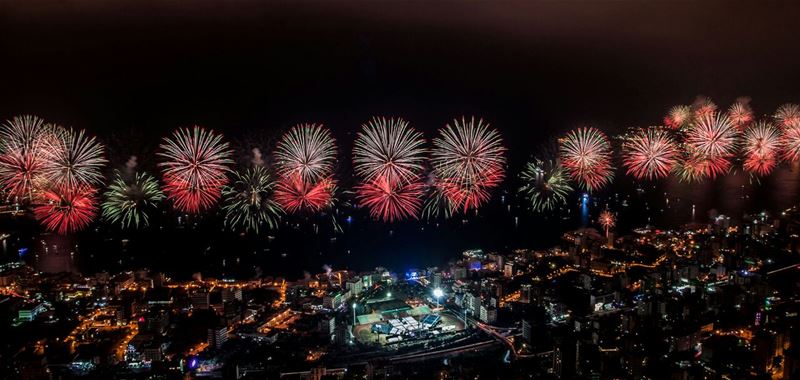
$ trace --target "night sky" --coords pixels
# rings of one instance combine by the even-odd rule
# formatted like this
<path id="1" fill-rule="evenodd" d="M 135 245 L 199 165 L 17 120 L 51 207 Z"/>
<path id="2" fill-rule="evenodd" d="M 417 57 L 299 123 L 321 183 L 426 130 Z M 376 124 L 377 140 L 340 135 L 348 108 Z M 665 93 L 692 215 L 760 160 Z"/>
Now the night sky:
<path id="1" fill-rule="evenodd" d="M 402 116 L 431 135 L 434 130 L 460 114 L 483 116 L 500 129 L 517 155 L 527 155 L 538 140 L 583 123 L 593 123 L 611 132 L 625 126 L 657 124 L 670 105 L 691 102 L 697 94 L 705 94 L 724 107 L 741 95 L 751 96 L 756 113 L 771 113 L 780 103 L 800 100 L 800 50 L 797 46 L 799 4 L 787 2 L 716 3 L 684 2 L 545 2 L 541 3 L 451 2 L 234 1 L 226 2 L 191 1 L 6 1 L 0 10 L 0 118 L 29 112 L 64 125 L 89 129 L 109 143 L 115 161 L 153 149 L 160 137 L 179 126 L 198 124 L 223 131 L 235 140 L 268 140 L 296 122 L 325 122 L 340 138 L 342 147 L 347 149 L 347 136 L 372 115 Z"/>

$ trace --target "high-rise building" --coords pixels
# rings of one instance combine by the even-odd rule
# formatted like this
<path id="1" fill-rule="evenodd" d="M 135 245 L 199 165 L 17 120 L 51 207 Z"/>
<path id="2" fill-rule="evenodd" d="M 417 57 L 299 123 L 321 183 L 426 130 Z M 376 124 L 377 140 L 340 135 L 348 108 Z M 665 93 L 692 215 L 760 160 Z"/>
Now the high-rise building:
<path id="1" fill-rule="evenodd" d="M 169 325 L 169 312 L 165 310 L 154 310 L 148 312 L 141 316 L 137 322 L 139 331 L 145 333 L 151 333 L 157 335 L 162 335 L 166 332 Z"/>
<path id="2" fill-rule="evenodd" d="M 456 266 L 451 269 L 452 274 L 454 280 L 458 280 L 465 279 L 467 276 L 467 270 L 465 267 L 461 266 Z"/>
<path id="3" fill-rule="evenodd" d="M 521 295 L 520 299 L 522 302 L 531 303 L 533 299 L 532 289 L 532 285 L 530 284 L 522 284 L 520 289 Z"/>
<path id="4" fill-rule="evenodd" d="M 497 318 L 497 309 L 491 306 L 481 305 L 480 308 L 480 319 L 484 322 L 490 324 L 496 322 Z"/>
<path id="5" fill-rule="evenodd" d="M 228 336 L 228 332 L 227 327 L 223 326 L 219 326 L 212 328 L 208 329 L 208 333 L 207 342 L 209 347 L 213 347 L 219 350 L 227 340 Z"/>
<path id="6" fill-rule="evenodd" d="M 346 285 L 346 289 L 350 291 L 352 296 L 358 296 L 363 290 L 363 282 L 361 277 L 355 277 L 357 278 L 352 278 L 347 281 Z"/>
<path id="7" fill-rule="evenodd" d="M 242 300 L 242 292 L 241 288 L 226 288 L 221 291 L 222 299 L 222 303 L 231 302 L 234 300 Z"/>
<path id="8" fill-rule="evenodd" d="M 340 323 L 335 326 L 333 337 L 333 342 L 338 345 L 344 345 L 348 344 L 351 340 L 350 333 L 348 328 L 346 324 Z"/>
<path id="9" fill-rule="evenodd" d="M 479 317 L 480 313 L 481 300 L 480 296 L 468 291 L 465 296 L 464 303 L 464 307 L 471 312 L 473 316 Z"/>
<path id="10" fill-rule="evenodd" d="M 326 316 L 321 319 L 319 323 L 318 328 L 322 334 L 328 336 L 331 341 L 334 341 L 334 337 L 336 325 L 336 320 L 335 316 L 331 315 L 330 316 Z"/>
<path id="11" fill-rule="evenodd" d="M 441 288 L 442 282 L 442 273 L 440 272 L 435 272 L 432 277 L 432 281 L 431 282 L 434 289 L 439 288 Z"/>
<path id="12" fill-rule="evenodd" d="M 208 291 L 203 289 L 192 293 L 191 298 L 191 304 L 194 309 L 209 309 L 210 297 Z"/>
<path id="13" fill-rule="evenodd" d="M 327 309 L 336 309 L 341 305 L 343 301 L 342 295 L 339 291 L 326 294 L 323 298 L 323 307 Z"/>
<path id="14" fill-rule="evenodd" d="M 514 263 L 512 262 L 506 262 L 504 266 L 504 276 L 507 277 L 513 277 L 514 275 Z"/>

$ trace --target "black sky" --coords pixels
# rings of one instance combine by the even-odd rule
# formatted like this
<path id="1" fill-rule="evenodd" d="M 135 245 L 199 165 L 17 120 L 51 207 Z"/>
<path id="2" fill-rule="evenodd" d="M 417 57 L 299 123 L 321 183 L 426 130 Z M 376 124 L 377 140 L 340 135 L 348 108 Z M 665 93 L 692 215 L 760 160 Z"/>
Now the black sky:
<path id="1" fill-rule="evenodd" d="M 672 104 L 690 103 L 697 94 L 705 94 L 725 107 L 739 95 L 750 95 L 757 113 L 771 113 L 780 102 L 800 102 L 799 2 L 732 2 L 570 1 L 535 2 L 237 1 L 4 1 L 0 7 L 0 119 L 29 112 L 59 123 L 88 129 L 108 141 L 121 157 L 141 150 L 179 125 L 202 124 L 242 139 L 255 134 L 270 136 L 296 122 L 315 121 L 327 124 L 342 138 L 372 115 L 402 116 L 429 133 L 456 115 L 473 114 L 492 120 L 514 148 L 537 145 L 541 139 L 582 123 L 593 123 L 610 130 L 632 125 L 655 124 Z"/>

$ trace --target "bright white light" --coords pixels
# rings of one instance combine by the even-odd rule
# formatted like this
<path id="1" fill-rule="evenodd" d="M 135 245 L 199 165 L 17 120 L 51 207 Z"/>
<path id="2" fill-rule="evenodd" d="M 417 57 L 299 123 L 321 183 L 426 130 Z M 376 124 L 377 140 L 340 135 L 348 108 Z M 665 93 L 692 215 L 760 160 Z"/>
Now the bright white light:
<path id="1" fill-rule="evenodd" d="M 437 288 L 433 290 L 433 294 L 437 299 L 442 297 L 444 293 L 443 293 L 442 289 L 438 288 Z"/>

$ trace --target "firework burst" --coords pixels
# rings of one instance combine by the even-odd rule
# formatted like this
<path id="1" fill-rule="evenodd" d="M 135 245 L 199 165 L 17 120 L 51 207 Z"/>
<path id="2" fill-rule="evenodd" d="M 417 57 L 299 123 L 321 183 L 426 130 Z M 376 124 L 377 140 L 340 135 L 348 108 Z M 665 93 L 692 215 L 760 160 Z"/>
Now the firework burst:
<path id="1" fill-rule="evenodd" d="M 441 217 L 445 219 L 452 217 L 455 210 L 455 207 L 450 200 L 444 193 L 439 181 L 435 176 L 435 174 L 431 173 L 426 183 L 427 193 L 422 209 L 421 214 L 425 219 L 433 219 Z"/>
<path id="2" fill-rule="evenodd" d="M 334 200 L 333 196 L 336 190 L 336 182 L 330 178 L 324 178 L 316 182 L 310 182 L 303 180 L 302 175 L 298 174 L 283 177 L 277 182 L 274 197 L 275 201 L 280 205 L 283 210 L 289 213 L 308 212 L 313 212 L 320 211 L 329 207 Z"/>
<path id="3" fill-rule="evenodd" d="M 388 222 L 410 218 L 417 219 L 422 202 L 421 198 L 425 187 L 421 181 L 401 182 L 391 179 L 387 176 L 379 176 L 357 187 L 356 196 L 360 205 L 369 209 L 371 217 Z"/>
<path id="4" fill-rule="evenodd" d="M 761 122 L 751 127 L 745 132 L 743 145 L 745 158 L 743 166 L 746 171 L 762 176 L 769 174 L 776 166 L 780 149 L 780 135 L 777 129 L 768 123 Z"/>
<path id="5" fill-rule="evenodd" d="M 87 227 L 97 214 L 96 197 L 96 189 L 86 186 L 79 186 L 75 188 L 65 188 L 54 190 L 47 190 L 42 193 L 43 204 L 34 207 L 34 216 L 47 230 L 56 232 L 62 235 L 79 231 Z"/>
<path id="6" fill-rule="evenodd" d="M 626 168 L 626 173 L 640 180 L 645 179 L 650 180 L 662 178 L 668 176 L 675 164 L 678 156 L 677 146 L 675 142 L 665 131 L 650 128 L 636 131 L 623 145 L 623 164 Z"/>
<path id="7" fill-rule="evenodd" d="M 609 140 L 604 133 L 593 127 L 585 127 L 570 131 L 560 144 L 560 157 L 563 165 L 567 170 L 571 178 L 577 182 L 588 191 L 592 191 L 601 188 L 612 181 L 614 168 L 611 164 L 611 148 Z"/>
<path id="8" fill-rule="evenodd" d="M 157 154 L 165 160 L 158 164 L 162 169 L 165 185 L 164 190 L 174 203 L 175 208 L 183 212 L 196 213 L 211 207 L 219 198 L 222 188 L 227 182 L 226 174 L 232 162 L 231 157 L 232 153 L 227 143 L 222 140 L 223 136 L 196 126 L 192 128 L 182 128 L 175 131 L 171 138 L 166 138 L 160 146 L 161 151 Z"/>
<path id="9" fill-rule="evenodd" d="M 698 182 L 702 180 L 708 175 L 709 171 L 710 162 L 702 157 L 695 155 L 687 155 L 676 162 L 675 166 L 673 167 L 673 171 L 681 182 Z"/>
<path id="10" fill-rule="evenodd" d="M 44 140 L 48 129 L 43 120 L 34 116 L 20 116 L 8 121 L 0 128 L 0 187 L 10 195 L 14 197 L 32 199 L 33 193 L 41 187 L 44 182 L 42 171 L 44 167 L 44 157 L 43 150 Z"/>
<path id="11" fill-rule="evenodd" d="M 118 224 L 123 228 L 137 228 L 150 225 L 148 212 L 155 210 L 159 202 L 163 201 L 165 197 L 155 177 L 147 173 L 137 172 L 131 175 L 129 179 L 117 170 L 113 179 L 104 194 L 105 199 L 101 206 L 103 219 L 111 223 Z"/>
<path id="12" fill-rule="evenodd" d="M 320 125 L 314 124 L 303 124 L 294 126 L 281 139 L 277 145 L 275 153 L 275 164 L 278 172 L 285 177 L 293 177 L 298 174 L 304 182 L 312 183 L 329 176 L 333 171 L 336 158 L 336 147 L 335 142 L 329 130 Z"/>
<path id="13" fill-rule="evenodd" d="M 774 117 L 777 121 L 779 125 L 783 128 L 793 126 L 800 124 L 800 105 L 788 103 L 780 106 L 775 112 Z"/>
<path id="14" fill-rule="evenodd" d="M 728 116 L 732 123 L 740 130 L 742 130 L 754 120 L 753 112 L 749 104 L 745 101 L 737 101 L 731 105 L 728 111 Z"/>
<path id="15" fill-rule="evenodd" d="M 692 119 L 693 114 L 691 108 L 688 106 L 683 105 L 679 105 L 671 108 L 668 113 L 664 120 L 666 125 L 673 129 L 679 129 L 685 127 Z"/>
<path id="16" fill-rule="evenodd" d="M 691 155 L 706 161 L 706 175 L 713 178 L 726 172 L 731 166 L 731 158 L 735 155 L 738 139 L 738 132 L 726 115 L 715 113 L 706 115 L 700 118 L 696 124 L 688 131 L 685 142 Z"/>
<path id="17" fill-rule="evenodd" d="M 609 236 L 609 232 L 611 228 L 613 228 L 616 224 L 616 219 L 614 215 L 608 210 L 603 210 L 600 214 L 598 218 L 598 222 L 604 229 L 607 237 Z"/>
<path id="18" fill-rule="evenodd" d="M 505 154 L 506 150 L 502 143 L 499 133 L 481 120 L 463 118 L 454 121 L 453 125 L 448 124 L 439 131 L 439 136 L 433 142 L 432 162 L 434 174 L 440 180 L 439 184 L 450 199 L 451 203 L 465 211 L 471 208 L 477 207 L 488 200 L 490 196 L 490 191 L 501 183 L 504 177 Z"/>
<path id="19" fill-rule="evenodd" d="M 42 170 L 42 174 L 49 186 L 54 187 L 74 189 L 83 186 L 94 186 L 102 183 L 103 177 L 101 170 L 107 161 L 103 158 L 104 148 L 95 138 L 87 136 L 84 130 L 76 131 L 72 129 L 66 129 L 56 126 L 50 126 L 46 132 L 47 136 L 43 138 L 44 143 L 42 147 L 44 163 Z"/>
<path id="20" fill-rule="evenodd" d="M 260 166 L 256 166 L 242 171 L 234 172 L 232 183 L 224 188 L 222 194 L 222 209 L 225 214 L 225 225 L 234 230 L 241 229 L 258 233 L 261 226 L 265 225 L 269 228 L 276 228 L 282 212 L 279 204 L 273 198 L 275 184 L 267 170 Z"/>
<path id="21" fill-rule="evenodd" d="M 569 182 L 568 174 L 565 168 L 561 166 L 557 159 L 548 159 L 544 160 L 536 158 L 532 161 L 527 163 L 521 175 L 523 184 L 518 190 L 529 202 L 533 210 L 539 212 L 550 211 L 565 203 L 567 196 L 573 189 Z"/>
<path id="22" fill-rule="evenodd" d="M 376 117 L 362 127 L 362 131 L 357 136 L 354 144 L 353 159 L 355 172 L 367 182 L 377 177 L 384 177 L 392 181 L 409 182 L 415 180 L 423 169 L 425 151 L 423 147 L 424 141 L 422 134 L 409 127 L 408 123 L 402 119 L 389 119 Z"/>
<path id="23" fill-rule="evenodd" d="M 800 160 L 800 124 L 794 124 L 782 129 L 780 139 L 781 151 L 781 155 L 783 159 L 790 162 L 794 162 Z"/>
<path id="24" fill-rule="evenodd" d="M 712 101 L 708 98 L 704 96 L 698 96 L 692 105 L 691 108 L 695 118 L 700 119 L 713 114 L 717 112 L 717 105 Z"/>

